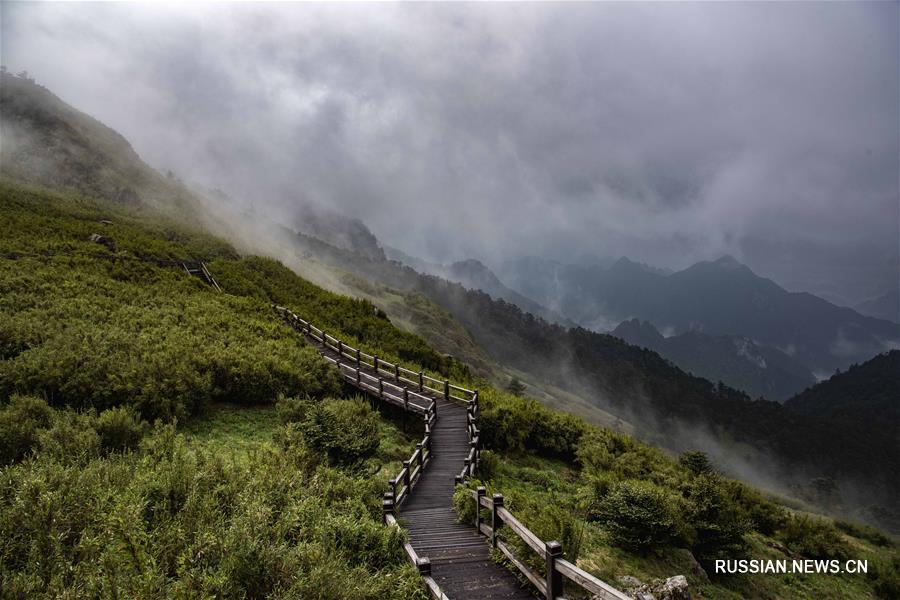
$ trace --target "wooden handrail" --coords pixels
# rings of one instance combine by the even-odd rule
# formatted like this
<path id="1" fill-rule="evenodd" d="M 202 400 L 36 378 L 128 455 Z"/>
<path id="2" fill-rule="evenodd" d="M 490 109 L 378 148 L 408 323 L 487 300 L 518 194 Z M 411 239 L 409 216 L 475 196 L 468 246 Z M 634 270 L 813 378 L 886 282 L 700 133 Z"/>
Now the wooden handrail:
<path id="1" fill-rule="evenodd" d="M 431 596 L 436 600 L 450 600 L 443 592 L 431 575 L 430 560 L 426 557 L 420 557 L 409 542 L 405 540 L 403 547 L 410 561 L 417 569 L 422 577 Z M 388 526 L 400 528 L 400 526 L 393 514 L 386 513 L 385 516 L 385 522 Z"/>
<path id="2" fill-rule="evenodd" d="M 497 493 L 492 497 L 487 496 L 484 486 L 469 491 L 476 505 L 476 514 L 475 522 L 476 530 L 488 538 L 496 540 L 496 546 L 510 561 L 546 598 L 556 600 L 562 596 L 562 576 L 586 591 L 603 600 L 629 600 L 629 596 L 613 587 L 561 557 L 562 549 L 558 542 L 545 542 L 523 524 L 503 506 L 503 496 Z M 516 556 L 508 544 L 499 538 L 498 531 L 509 530 L 546 561 L 547 567 L 546 572 L 543 576 Z M 478 511 L 482 508 L 490 509 L 497 519 L 497 532 L 492 525 L 482 523 Z"/>

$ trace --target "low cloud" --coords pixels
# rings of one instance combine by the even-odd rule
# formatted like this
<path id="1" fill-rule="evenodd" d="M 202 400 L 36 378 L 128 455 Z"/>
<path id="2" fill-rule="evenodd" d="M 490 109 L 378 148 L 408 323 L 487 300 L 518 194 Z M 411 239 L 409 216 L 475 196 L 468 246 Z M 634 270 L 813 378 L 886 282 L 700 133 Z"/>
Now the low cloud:
<path id="1" fill-rule="evenodd" d="M 491 263 L 530 252 L 570 261 L 583 254 L 622 255 L 674 269 L 728 252 L 787 286 L 860 299 L 895 287 L 898 273 L 898 95 L 898 5 L 894 3 L 712 3 L 468 5 L 190 5 L 3 3 L 2 54 L 10 70 L 25 69 L 67 101 L 122 132 L 149 163 L 240 198 L 269 214 L 289 216 L 295 203 L 311 200 L 360 217 L 387 243 L 440 263 L 473 256 Z"/>

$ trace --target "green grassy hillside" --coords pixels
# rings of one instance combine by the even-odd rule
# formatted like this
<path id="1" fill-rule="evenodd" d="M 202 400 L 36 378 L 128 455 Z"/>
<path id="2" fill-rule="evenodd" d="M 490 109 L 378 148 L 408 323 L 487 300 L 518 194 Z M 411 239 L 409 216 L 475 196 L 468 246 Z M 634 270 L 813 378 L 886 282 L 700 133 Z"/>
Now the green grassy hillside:
<path id="1" fill-rule="evenodd" d="M 807 516 L 708 470 L 701 455 L 688 455 L 680 461 L 632 439 L 492 387 L 461 362 L 435 351 L 421 338 L 396 327 L 375 304 L 322 290 L 271 259 L 240 255 L 227 244 L 187 224 L 175 222 L 145 208 L 50 193 L 6 182 L 0 185 L 0 214 L 8 232 L 0 244 L 0 579 L 9 597 L 154 597 L 425 598 L 416 574 L 404 561 L 399 532 L 381 526 L 378 499 L 414 440 L 340 387 L 334 371 L 272 312 L 271 303 L 283 304 L 337 336 L 381 356 L 438 373 L 481 390 L 486 453 L 481 478 L 492 490 L 506 493 L 511 509 L 545 539 L 560 538 L 570 558 L 611 582 L 626 574 L 643 579 L 686 574 L 696 597 L 825 598 L 895 596 L 900 582 L 898 553 L 891 540 L 866 527 Z M 869 575 L 785 577 L 712 574 L 708 562 L 720 556 L 779 556 L 871 558 Z M 180 268 L 176 260 L 205 260 L 225 292 L 220 293 Z M 94 232 L 106 237 L 106 244 L 89 241 Z"/>

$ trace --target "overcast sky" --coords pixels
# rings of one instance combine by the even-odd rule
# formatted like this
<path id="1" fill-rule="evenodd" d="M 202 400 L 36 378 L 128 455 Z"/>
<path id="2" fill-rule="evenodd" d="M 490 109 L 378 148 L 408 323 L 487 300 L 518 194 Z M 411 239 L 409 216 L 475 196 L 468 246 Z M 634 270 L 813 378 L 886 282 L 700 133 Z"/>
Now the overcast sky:
<path id="1" fill-rule="evenodd" d="M 677 269 L 727 252 L 790 288 L 835 293 L 854 301 L 898 285 L 900 86 L 897 3 L 730 3 L 562 4 L 190 5 L 56 4 L 2 3 L 2 59 L 11 70 L 25 69 L 63 99 L 123 133 L 147 162 L 275 211 L 307 199 L 359 216 L 386 243 L 441 263 L 473 256 L 494 264 L 525 253 L 573 261 L 584 255 L 620 256 Z"/>

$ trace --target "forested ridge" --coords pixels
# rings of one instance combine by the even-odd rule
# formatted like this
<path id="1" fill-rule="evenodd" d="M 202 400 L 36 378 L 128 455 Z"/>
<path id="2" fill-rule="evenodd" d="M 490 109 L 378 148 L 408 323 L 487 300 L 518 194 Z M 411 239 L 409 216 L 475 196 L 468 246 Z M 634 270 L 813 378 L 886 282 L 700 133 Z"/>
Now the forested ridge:
<path id="1" fill-rule="evenodd" d="M 829 418 L 814 411 L 800 412 L 765 399 L 753 399 L 741 391 L 686 373 L 653 351 L 630 345 L 615 337 L 580 328 L 568 328 L 545 321 L 507 302 L 431 275 L 423 275 L 396 262 L 368 260 L 305 235 L 297 235 L 298 244 L 322 260 L 363 277 L 419 293 L 449 312 L 493 359 L 567 389 L 638 422 L 654 440 L 680 450 L 686 442 L 671 435 L 674 431 L 697 428 L 702 434 L 747 445 L 756 451 L 755 460 L 776 471 L 780 468 L 805 474 L 807 479 L 798 482 L 798 491 L 814 498 L 814 489 L 800 490 L 817 477 L 827 477 L 845 485 L 849 491 L 867 490 L 869 504 L 886 526 L 899 527 L 895 508 L 900 492 L 900 449 L 891 433 L 892 419 L 867 423 Z"/>

